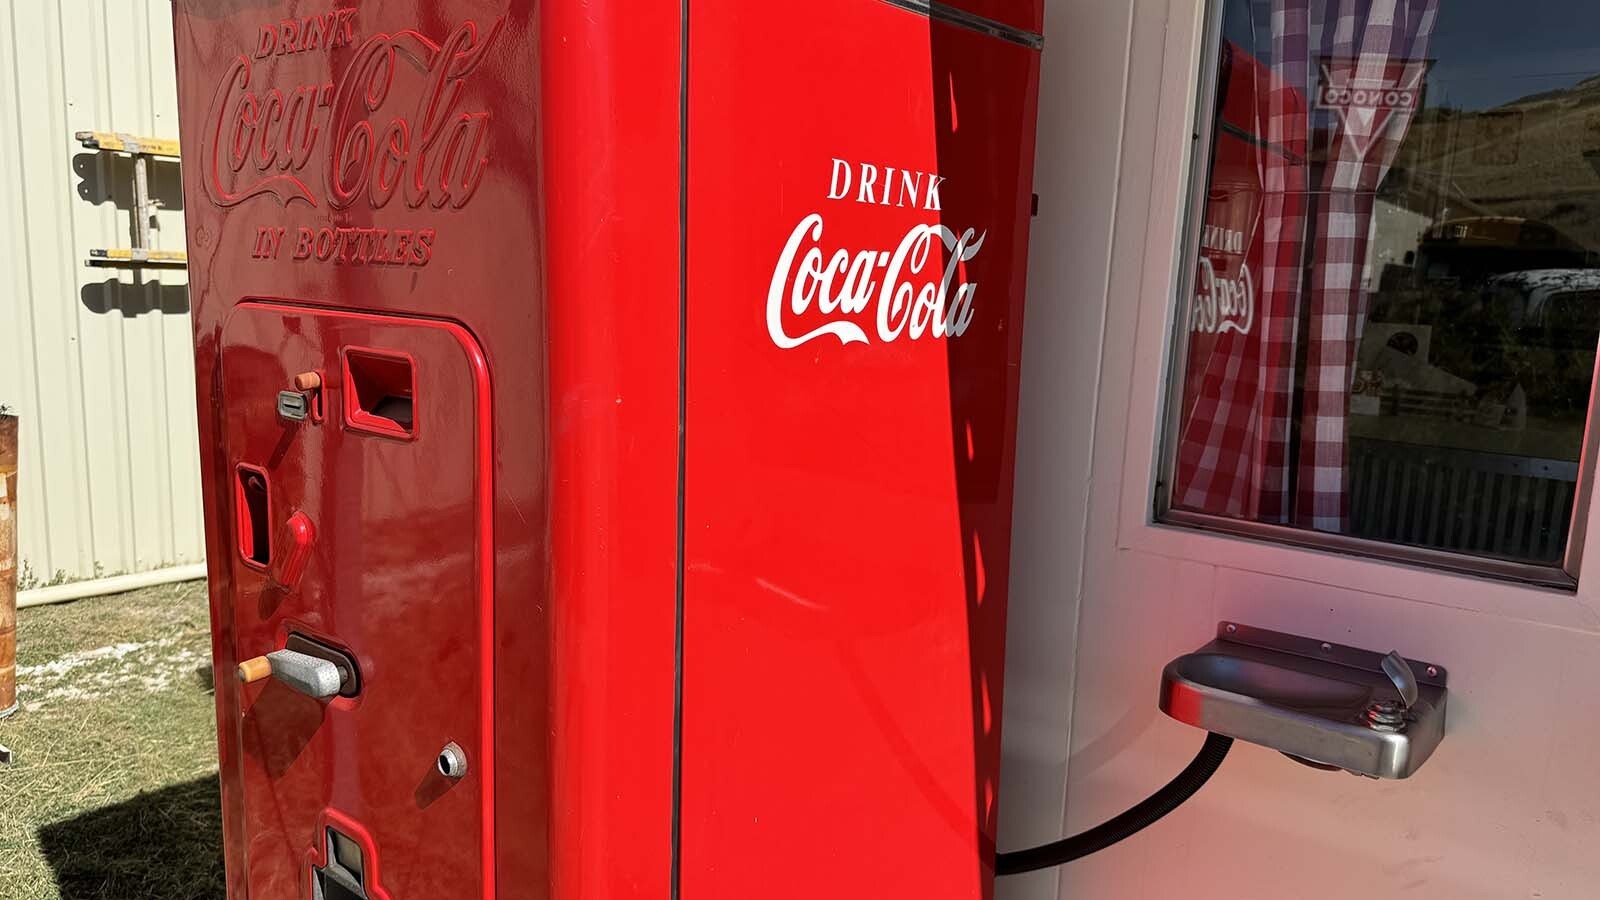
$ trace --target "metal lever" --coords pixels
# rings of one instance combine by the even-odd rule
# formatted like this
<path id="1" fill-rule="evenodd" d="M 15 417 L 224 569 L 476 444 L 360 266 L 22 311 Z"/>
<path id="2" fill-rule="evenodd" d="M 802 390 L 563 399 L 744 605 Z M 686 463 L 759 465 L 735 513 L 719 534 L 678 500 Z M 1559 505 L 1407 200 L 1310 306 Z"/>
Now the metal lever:
<path id="1" fill-rule="evenodd" d="M 340 692 L 342 679 L 339 669 L 332 661 L 292 650 L 283 649 L 239 663 L 237 671 L 240 682 L 251 683 L 261 680 L 270 675 L 297 691 L 317 699 L 332 697 Z"/>
<path id="2" fill-rule="evenodd" d="M 1416 677 L 1408 662 L 1396 651 L 1392 651 L 1381 660 L 1381 667 L 1400 695 L 1404 709 L 1408 710 L 1417 703 L 1419 696 L 1419 689 Z"/>

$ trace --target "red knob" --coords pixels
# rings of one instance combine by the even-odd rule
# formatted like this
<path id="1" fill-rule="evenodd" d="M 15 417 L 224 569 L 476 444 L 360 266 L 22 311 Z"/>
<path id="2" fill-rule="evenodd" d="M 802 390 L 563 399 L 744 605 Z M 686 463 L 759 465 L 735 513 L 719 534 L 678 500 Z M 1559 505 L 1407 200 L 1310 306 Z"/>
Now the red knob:
<path id="1" fill-rule="evenodd" d="M 295 589 L 303 575 L 315 541 L 315 527 L 309 516 L 302 511 L 296 511 L 285 523 L 280 545 L 286 548 L 279 570 L 273 581 L 289 590 Z"/>

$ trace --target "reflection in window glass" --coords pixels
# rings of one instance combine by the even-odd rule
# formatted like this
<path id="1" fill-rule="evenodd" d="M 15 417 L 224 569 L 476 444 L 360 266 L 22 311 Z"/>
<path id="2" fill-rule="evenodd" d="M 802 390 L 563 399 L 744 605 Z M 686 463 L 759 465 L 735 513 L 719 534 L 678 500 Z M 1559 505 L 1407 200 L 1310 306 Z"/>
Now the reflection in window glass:
<path id="1" fill-rule="evenodd" d="M 1173 446 L 1172 508 L 1524 562 L 1559 564 L 1568 540 L 1600 327 L 1600 6 L 1587 0 L 1514 4 L 1496 0 L 1218 0 L 1224 4 L 1214 128 L 1201 221 Z"/>

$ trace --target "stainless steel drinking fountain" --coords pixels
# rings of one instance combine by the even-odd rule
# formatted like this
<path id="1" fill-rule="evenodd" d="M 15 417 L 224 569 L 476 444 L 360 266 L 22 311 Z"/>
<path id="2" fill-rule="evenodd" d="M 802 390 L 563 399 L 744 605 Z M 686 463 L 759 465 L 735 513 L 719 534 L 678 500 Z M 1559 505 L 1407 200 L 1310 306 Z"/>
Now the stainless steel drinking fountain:
<path id="1" fill-rule="evenodd" d="M 1448 693 L 1446 673 L 1442 666 L 1287 634 L 1223 621 L 1219 625 L 1216 639 L 1197 651 L 1177 658 L 1165 667 L 1160 694 L 1160 708 L 1174 719 L 1207 731 L 1264 746 L 1319 768 L 1340 769 L 1374 778 L 1406 778 L 1416 772 L 1437 747 L 1444 733 Z"/>

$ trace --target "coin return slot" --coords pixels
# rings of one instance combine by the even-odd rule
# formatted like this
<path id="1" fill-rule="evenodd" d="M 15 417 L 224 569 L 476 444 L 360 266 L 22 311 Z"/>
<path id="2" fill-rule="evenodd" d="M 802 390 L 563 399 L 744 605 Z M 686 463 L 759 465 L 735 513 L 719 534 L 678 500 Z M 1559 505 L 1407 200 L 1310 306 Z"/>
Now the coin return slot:
<path id="1" fill-rule="evenodd" d="M 414 435 L 415 369 L 412 359 L 406 354 L 360 348 L 347 348 L 344 353 L 344 405 L 346 425 L 355 430 L 394 437 L 409 438 Z"/>
<path id="2" fill-rule="evenodd" d="M 241 556 L 248 563 L 264 569 L 270 562 L 269 499 L 268 480 L 265 472 L 255 467 L 240 464 L 236 472 L 236 528 Z"/>

